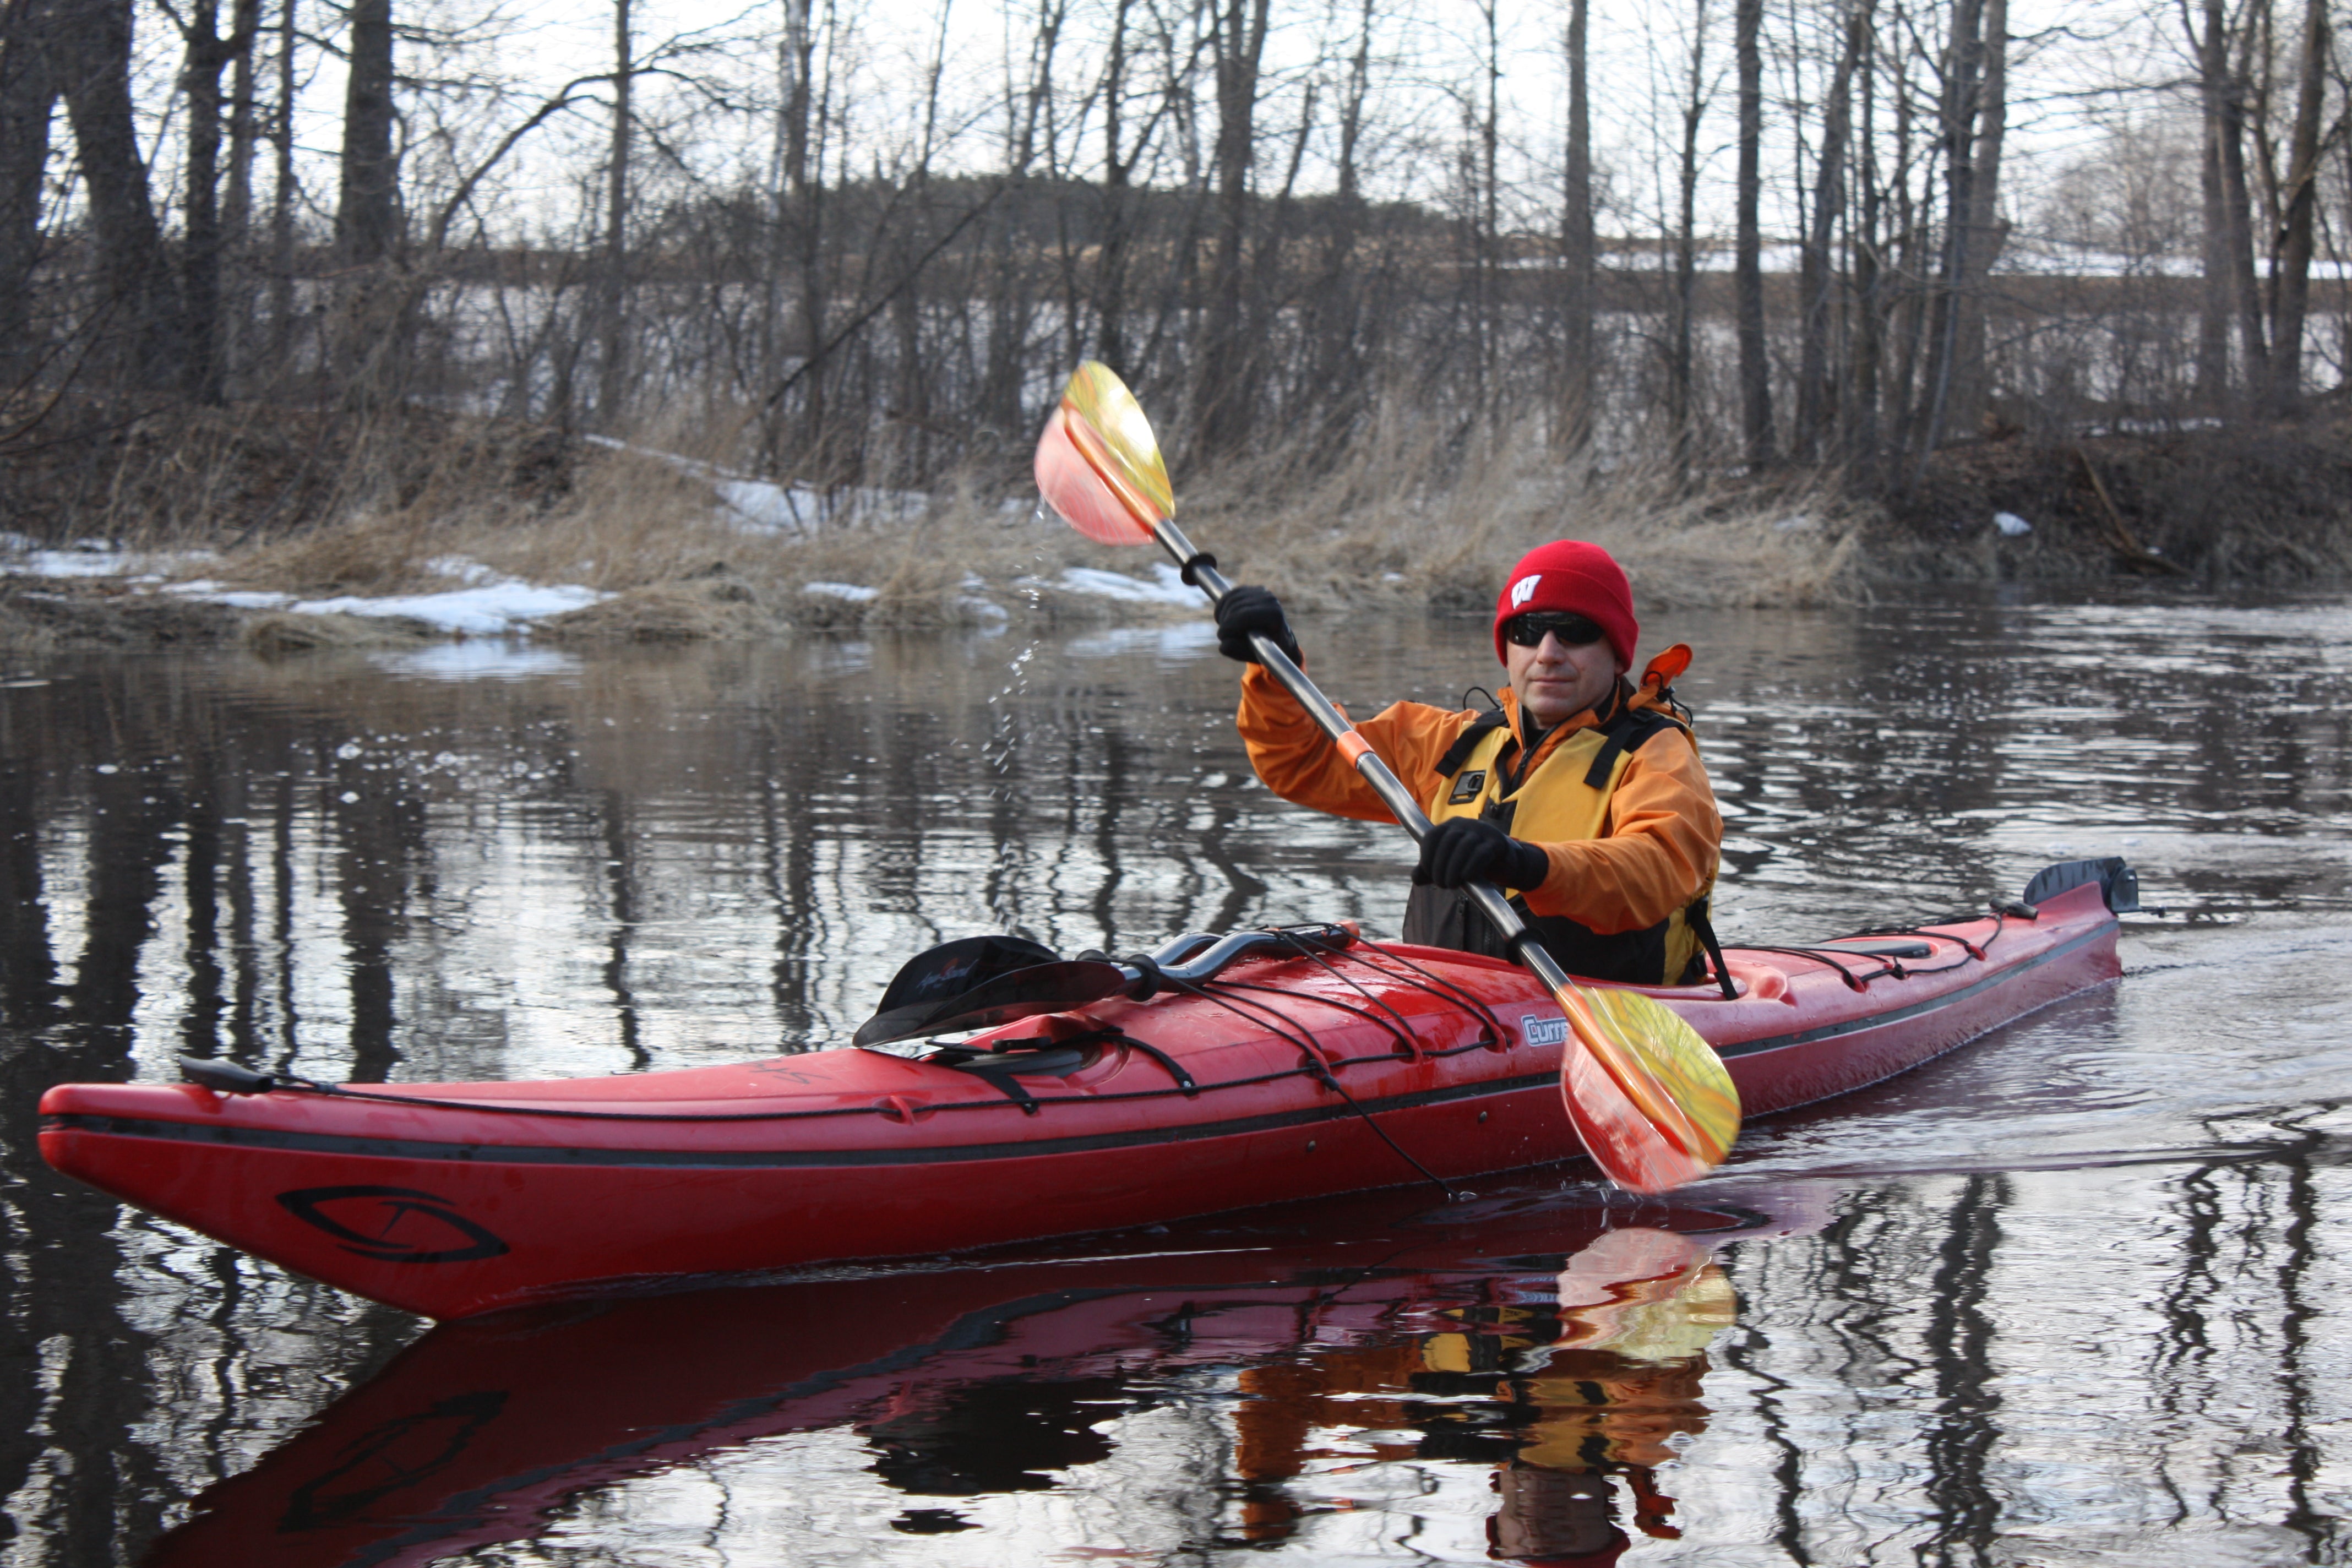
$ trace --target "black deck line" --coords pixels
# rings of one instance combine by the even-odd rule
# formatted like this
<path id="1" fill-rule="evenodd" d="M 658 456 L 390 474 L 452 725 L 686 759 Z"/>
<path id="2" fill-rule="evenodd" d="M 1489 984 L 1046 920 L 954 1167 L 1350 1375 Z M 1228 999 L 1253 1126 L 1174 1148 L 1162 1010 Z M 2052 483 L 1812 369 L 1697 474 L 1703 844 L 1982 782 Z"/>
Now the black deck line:
<path id="1" fill-rule="evenodd" d="M 466 1143 L 379 1138 L 76 1113 L 45 1116 L 42 1128 L 205 1144 L 462 1163 L 558 1165 L 576 1167 L 765 1168 L 906 1165 L 999 1160 L 1190 1142 L 1311 1125 L 1354 1117 L 1357 1110 L 1343 1103 L 1221 1121 L 1095 1134 L 946 1146 L 814 1150 L 665 1150 Z M 1865 1031 L 1948 1007 L 2080 950 L 2108 931 L 2103 924 L 1961 989 L 1912 1005 L 1718 1048 L 1727 1060 Z M 1550 1087 L 1559 1081 L 1557 1069 L 1358 1101 L 1375 1114 Z M 1203 1094 L 1220 1087 L 1203 1083 Z"/>
<path id="2" fill-rule="evenodd" d="M 1727 1060 L 1854 1032 L 1941 1009 L 1974 996 L 2075 952 L 2106 932 L 2106 926 L 2095 926 L 2035 957 L 1995 972 L 1969 985 L 1936 998 L 1836 1024 L 1754 1041 L 1736 1043 L 1718 1047 L 1717 1054 Z"/>

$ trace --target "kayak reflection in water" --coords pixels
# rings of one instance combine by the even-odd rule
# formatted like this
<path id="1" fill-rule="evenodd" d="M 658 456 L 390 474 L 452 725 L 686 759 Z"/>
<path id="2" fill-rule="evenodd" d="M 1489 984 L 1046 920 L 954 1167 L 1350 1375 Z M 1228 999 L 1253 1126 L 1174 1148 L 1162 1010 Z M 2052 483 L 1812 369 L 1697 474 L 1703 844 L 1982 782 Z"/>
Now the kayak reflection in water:
<path id="1" fill-rule="evenodd" d="M 1522 1302 L 1447 1310 L 1464 1326 L 1407 1342 L 1329 1351 L 1303 1361 L 1251 1367 L 1239 1375 L 1247 1400 L 1237 1412 L 1236 1470 L 1246 1484 L 1243 1534 L 1255 1545 L 1287 1538 L 1303 1511 L 1282 1486 L 1307 1472 L 1316 1430 L 1374 1428 L 1367 1446 L 1383 1458 L 1492 1459 L 1499 1510 L 1487 1522 L 1492 1557 L 1591 1568 L 1614 1563 L 1628 1544 L 1610 1477 L 1623 1478 L 1635 1527 L 1652 1538 L 1675 1539 L 1674 1500 L 1658 1489 L 1655 1469 L 1676 1458 L 1671 1440 L 1704 1431 L 1707 1411 L 1699 1399 L 1709 1340 L 1735 1321 L 1735 1294 L 1704 1243 L 1669 1231 L 1633 1228 L 1605 1233 L 1575 1256 L 1559 1278 L 1556 1304 L 1532 1293 Z M 1383 1441 L 1377 1431 L 1418 1428 L 1423 1436 L 1412 1445 Z"/>
<path id="2" fill-rule="evenodd" d="M 1507 959 L 1515 955 L 1466 891 L 1474 882 L 1501 887 L 1539 942 L 1570 973 L 1632 984 L 1696 984 L 1716 947 L 1707 912 L 1723 837 L 1720 813 L 1672 682 L 1690 666 L 1690 647 L 1674 644 L 1631 679 L 1638 635 L 1630 584 L 1621 566 L 1599 545 L 1562 539 L 1528 552 L 1503 582 L 1493 623 L 1493 645 L 1509 677 L 1498 704 L 1483 712 L 1400 701 L 1356 727 L 1363 741 L 1422 800 L 1433 828 L 1423 840 L 1403 920 L 1403 941 Z M 1342 816 L 1386 822 L 1391 815 L 1340 748 L 1260 661 L 1257 636 L 1297 662 L 1300 652 L 1278 600 L 1265 587 L 1237 586 L 1217 604 L 1221 652 L 1245 664 L 1237 725 L 1259 779 L 1285 800 Z"/>
<path id="3" fill-rule="evenodd" d="M 1181 1425 L 1222 1404 L 1171 1395 L 1197 1373 L 1238 1380 L 1229 1462 L 1221 1434 L 1183 1426 L 1185 1451 L 1216 1456 L 1183 1483 L 1123 1494 L 1108 1528 L 1275 1545 L 1308 1513 L 1295 1496 L 1334 1469 L 1318 1432 L 1353 1431 L 1341 1459 L 1496 1468 L 1493 1552 L 1513 1559 L 1601 1562 L 1623 1542 L 1611 1477 L 1630 1486 L 1635 1526 L 1662 1535 L 1672 1510 L 1653 1479 L 1675 1434 L 1698 1432 L 1704 1343 L 1730 1319 L 1731 1299 L 1706 1238 L 1812 1229 L 1810 1199 L 1748 1190 L 1737 1204 L 1682 1202 L 1644 1212 L 1657 1228 L 1607 1228 L 1623 1214 L 1526 1194 L 1427 1209 L 1419 1200 L 1377 1194 L 1251 1222 L 1181 1225 L 1140 1253 L 1039 1258 L 562 1307 L 441 1326 L 247 1472 L 213 1486 L 147 1560 L 152 1568 L 266 1562 L 278 1568 L 416 1564 L 581 1528 L 707 1535 L 717 1562 L 775 1562 L 779 1541 L 853 1516 L 915 1535 L 1027 1529 L 995 1500 L 1025 1492 L 1098 1489 Z M 863 1458 L 803 1473 L 773 1469 L 773 1438 L 845 1435 Z M 662 1477 L 721 1477 L 722 1517 L 680 1521 Z M 1501 1258 L 1566 1258 L 1558 1279 Z M 637 1482 L 655 1482 L 654 1501 L 631 1500 Z M 1206 1487 L 1232 1500 L 1200 1509 Z"/>

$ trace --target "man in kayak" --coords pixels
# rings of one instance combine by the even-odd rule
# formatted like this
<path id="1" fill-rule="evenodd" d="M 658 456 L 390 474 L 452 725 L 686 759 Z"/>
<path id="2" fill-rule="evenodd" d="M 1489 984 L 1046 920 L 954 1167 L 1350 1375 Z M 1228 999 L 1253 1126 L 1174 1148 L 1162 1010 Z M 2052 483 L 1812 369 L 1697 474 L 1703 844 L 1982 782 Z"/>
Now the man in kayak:
<path id="1" fill-rule="evenodd" d="M 1673 701 L 1669 682 L 1688 665 L 1689 649 L 1679 643 L 1652 661 L 1638 683 L 1630 680 L 1638 631 L 1627 575 L 1606 551 L 1586 542 L 1557 541 L 1528 552 L 1507 577 L 1497 600 L 1493 641 L 1509 678 L 1499 706 L 1481 713 L 1400 701 L 1358 727 L 1383 761 L 1423 798 L 1433 829 L 1423 842 L 1405 914 L 1403 941 L 1498 956 L 1511 955 L 1463 889 L 1487 881 L 1509 892 L 1537 938 L 1570 973 L 1632 984 L 1685 984 L 1701 977 L 1713 939 L 1706 910 L 1719 860 L 1721 819 L 1685 713 Z M 1317 724 L 1257 662 L 1248 637 L 1262 633 L 1298 663 L 1297 646 L 1276 597 L 1264 587 L 1238 586 L 1217 607 L 1221 652 L 1246 663 L 1237 722 L 1257 775 L 1282 798 L 1345 817 L 1386 821 L 1391 815 Z"/>

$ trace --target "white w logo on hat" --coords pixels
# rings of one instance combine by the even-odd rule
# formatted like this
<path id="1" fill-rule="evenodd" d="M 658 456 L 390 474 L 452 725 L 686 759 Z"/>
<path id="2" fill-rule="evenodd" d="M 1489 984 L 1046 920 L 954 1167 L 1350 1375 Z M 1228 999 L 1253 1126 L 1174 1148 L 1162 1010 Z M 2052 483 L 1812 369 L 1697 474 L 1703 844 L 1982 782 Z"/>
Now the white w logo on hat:
<path id="1" fill-rule="evenodd" d="M 1513 608 L 1525 605 L 1533 595 L 1540 580 L 1540 574 L 1529 575 L 1514 584 L 1510 591 L 1509 602 Z"/>

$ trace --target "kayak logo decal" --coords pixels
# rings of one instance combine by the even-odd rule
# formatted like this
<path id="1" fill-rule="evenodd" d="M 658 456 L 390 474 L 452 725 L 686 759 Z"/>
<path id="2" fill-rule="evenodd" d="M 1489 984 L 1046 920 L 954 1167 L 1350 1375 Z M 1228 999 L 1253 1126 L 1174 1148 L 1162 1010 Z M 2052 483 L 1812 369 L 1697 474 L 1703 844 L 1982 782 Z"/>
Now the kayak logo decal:
<path id="1" fill-rule="evenodd" d="M 288 1191 L 277 1194 L 277 1202 L 296 1218 L 337 1239 L 347 1252 L 380 1261 L 418 1264 L 439 1264 L 486 1259 L 509 1253 L 509 1244 L 484 1226 L 460 1213 L 446 1197 L 419 1190 L 381 1185 L 339 1185 Z"/>
<path id="2" fill-rule="evenodd" d="M 1510 605 L 1515 609 L 1528 603 L 1533 596 L 1540 581 L 1541 574 L 1534 574 L 1519 580 L 1512 585 L 1510 592 Z"/>
<path id="3" fill-rule="evenodd" d="M 1523 1039 L 1527 1045 L 1543 1047 L 1565 1045 L 1569 1035 L 1569 1026 L 1565 1016 L 1547 1017 L 1535 1015 L 1522 1016 L 1520 1025 Z"/>

